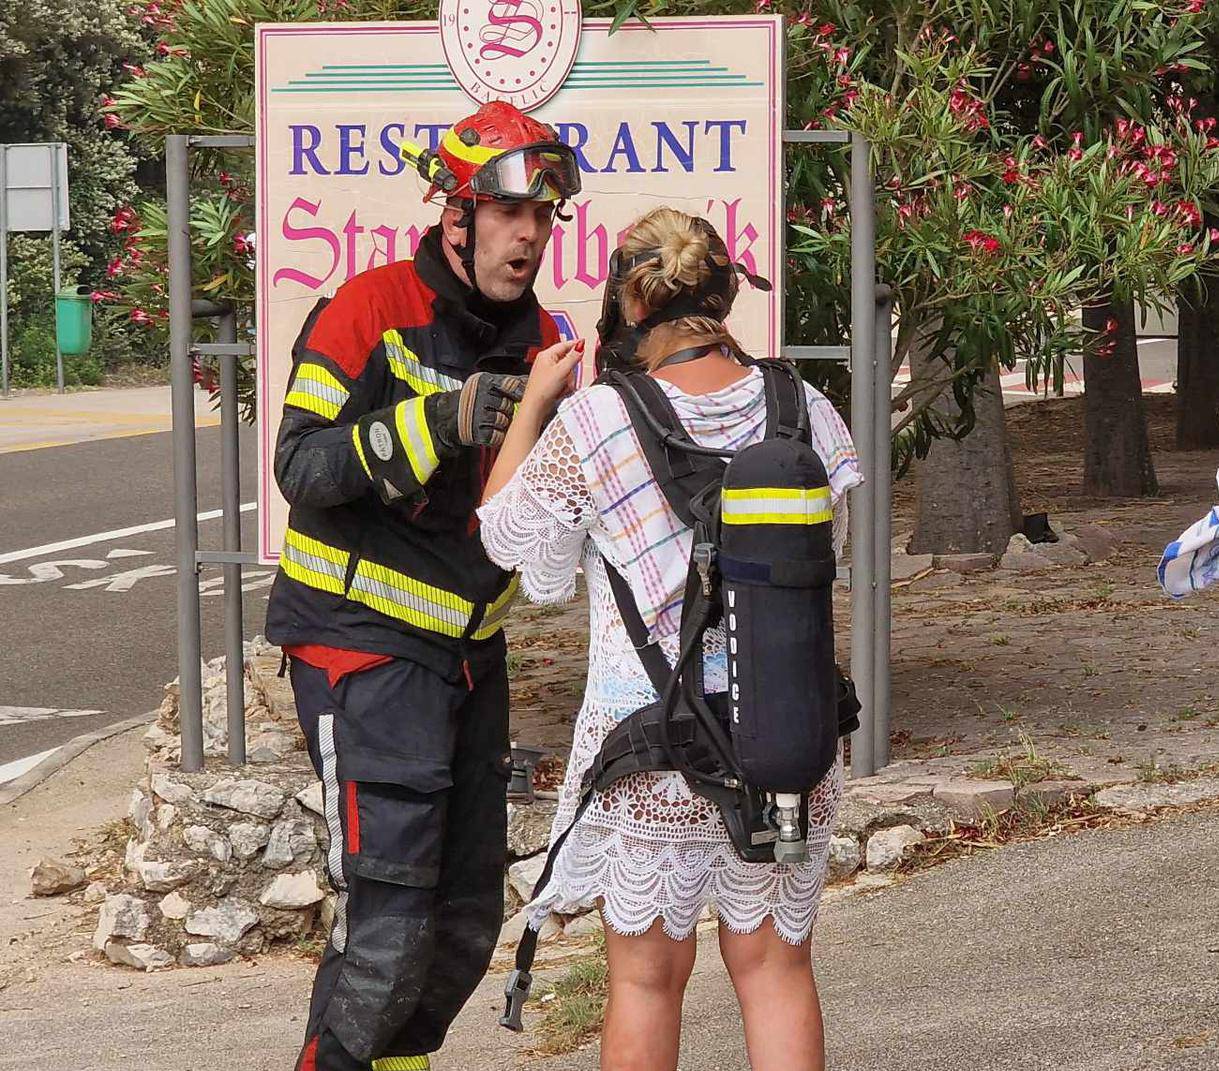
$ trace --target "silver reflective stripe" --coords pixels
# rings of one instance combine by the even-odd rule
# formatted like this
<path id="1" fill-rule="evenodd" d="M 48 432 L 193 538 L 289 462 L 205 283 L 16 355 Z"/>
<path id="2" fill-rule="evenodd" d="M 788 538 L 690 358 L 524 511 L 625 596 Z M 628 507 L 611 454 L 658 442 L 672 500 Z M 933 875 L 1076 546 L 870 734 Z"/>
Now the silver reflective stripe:
<path id="1" fill-rule="evenodd" d="M 295 546 L 285 539 L 282 550 L 282 555 L 295 564 L 307 570 L 329 576 L 339 582 L 340 588 L 345 579 L 346 567 L 339 563 L 328 560 L 306 552 Z"/>
<path id="2" fill-rule="evenodd" d="M 395 331 L 385 332 L 383 339 L 387 358 L 391 371 L 395 377 L 407 383 L 421 396 L 441 391 L 460 389 L 463 385 L 462 381 L 446 375 L 422 363 L 414 352 L 402 342 L 400 335 Z"/>
<path id="3" fill-rule="evenodd" d="M 330 402 L 341 408 L 349 397 L 349 393 L 345 389 L 321 382 L 305 375 L 298 374 L 293 384 L 293 391 L 301 391 Z"/>
<path id="4" fill-rule="evenodd" d="M 347 936 L 346 906 L 347 902 L 346 883 L 342 865 L 343 847 L 343 835 L 340 819 L 340 797 L 333 726 L 334 715 L 327 714 L 319 716 L 319 747 L 321 758 L 324 807 L 325 818 L 330 837 L 327 870 L 339 894 L 337 900 L 335 918 L 331 934 L 331 941 L 337 951 L 344 952 Z"/>
<path id="5" fill-rule="evenodd" d="M 722 501 L 722 514 L 727 517 L 758 514 L 791 514 L 814 515 L 829 511 L 832 506 L 829 491 L 821 492 L 809 492 L 804 498 L 773 498 L 762 495 L 732 499 L 725 497 Z"/>
<path id="6" fill-rule="evenodd" d="M 425 597 L 416 592 L 404 589 L 367 575 L 360 568 L 366 563 L 360 563 L 351 585 L 351 591 L 360 591 L 372 597 L 451 625 L 460 634 L 469 623 L 470 614 L 455 608 L 444 606 Z"/>

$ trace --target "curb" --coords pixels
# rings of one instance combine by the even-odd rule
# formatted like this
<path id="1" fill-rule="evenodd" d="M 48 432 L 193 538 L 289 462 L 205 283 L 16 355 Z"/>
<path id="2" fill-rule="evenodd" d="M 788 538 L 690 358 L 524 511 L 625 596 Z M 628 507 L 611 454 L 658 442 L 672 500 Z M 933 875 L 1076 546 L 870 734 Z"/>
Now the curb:
<path id="1" fill-rule="evenodd" d="M 37 765 L 0 789 L 0 807 L 11 804 L 61 770 L 69 763 L 94 745 L 124 732 L 150 724 L 157 716 L 157 710 L 120 721 L 93 732 L 74 737 Z"/>

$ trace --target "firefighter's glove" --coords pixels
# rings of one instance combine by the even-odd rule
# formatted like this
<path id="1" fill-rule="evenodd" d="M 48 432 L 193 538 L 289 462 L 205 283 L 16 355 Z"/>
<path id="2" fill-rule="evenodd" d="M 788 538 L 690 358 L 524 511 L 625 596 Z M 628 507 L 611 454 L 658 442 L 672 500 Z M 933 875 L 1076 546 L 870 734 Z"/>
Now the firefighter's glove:
<path id="1" fill-rule="evenodd" d="M 383 501 L 387 503 L 416 498 L 440 463 L 441 444 L 430 426 L 431 417 L 426 404 L 431 398 L 416 397 L 362 416 L 352 428 L 353 444 L 361 466 Z"/>
<path id="2" fill-rule="evenodd" d="M 444 447 L 452 453 L 463 447 L 483 446 L 496 447 L 502 444 L 514 414 L 515 406 L 522 398 L 526 382 L 525 377 L 487 372 L 476 372 L 467 379 L 460 390 L 438 393 L 428 397 L 431 428 Z"/>

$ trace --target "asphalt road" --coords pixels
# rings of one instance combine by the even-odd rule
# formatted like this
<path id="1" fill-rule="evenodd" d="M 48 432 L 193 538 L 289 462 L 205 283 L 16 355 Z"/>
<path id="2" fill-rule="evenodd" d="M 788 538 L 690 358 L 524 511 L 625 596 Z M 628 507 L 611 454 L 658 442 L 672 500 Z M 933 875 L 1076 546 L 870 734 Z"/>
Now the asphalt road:
<path id="1" fill-rule="evenodd" d="M 51 544 L 169 520 L 174 516 L 171 435 L 159 433 L 0 454 L 0 766 L 57 747 L 74 736 L 156 708 L 163 684 L 176 676 L 176 618 L 173 527 L 100 540 L 66 550 L 47 549 Z M 219 428 L 198 430 L 199 512 L 218 509 L 221 504 Z M 208 568 L 201 574 L 205 658 L 223 653 L 220 569 Z M 255 569 L 246 573 L 246 638 L 261 631 L 271 569 Z M 242 428 L 242 501 L 255 498 L 254 429 Z M 220 519 L 200 522 L 200 545 L 220 547 Z M 252 549 L 256 538 L 255 512 L 243 513 L 243 545 Z M 54 712 L 101 711 L 90 715 Z M 14 561 L 15 553 L 35 551 Z"/>

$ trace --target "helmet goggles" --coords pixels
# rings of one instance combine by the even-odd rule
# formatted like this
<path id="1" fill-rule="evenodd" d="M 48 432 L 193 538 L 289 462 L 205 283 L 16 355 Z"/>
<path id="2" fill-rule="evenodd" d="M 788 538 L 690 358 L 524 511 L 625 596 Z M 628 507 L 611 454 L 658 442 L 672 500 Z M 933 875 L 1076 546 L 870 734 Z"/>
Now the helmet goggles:
<path id="1" fill-rule="evenodd" d="M 482 165 L 470 180 L 469 188 L 472 195 L 497 199 L 562 201 L 573 196 L 581 190 L 581 178 L 576 156 L 571 148 L 560 143 L 546 142 L 519 147 L 496 155 Z"/>

